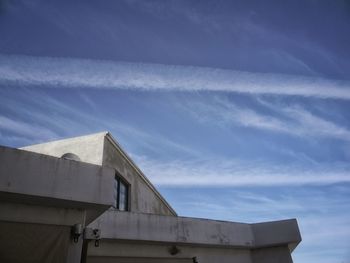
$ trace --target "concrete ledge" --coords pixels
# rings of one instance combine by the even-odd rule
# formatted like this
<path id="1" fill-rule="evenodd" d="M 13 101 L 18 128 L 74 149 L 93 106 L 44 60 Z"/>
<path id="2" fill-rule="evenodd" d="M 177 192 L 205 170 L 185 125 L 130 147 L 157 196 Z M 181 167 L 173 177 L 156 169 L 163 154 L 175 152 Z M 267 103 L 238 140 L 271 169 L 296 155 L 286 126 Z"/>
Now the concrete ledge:
<path id="1" fill-rule="evenodd" d="M 102 239 L 109 239 L 140 242 L 163 242 L 176 244 L 202 246 L 225 247 L 250 249 L 279 246 L 291 246 L 293 249 L 301 240 L 300 234 L 296 220 L 288 220 L 255 224 L 249 224 L 221 221 L 192 218 L 169 216 L 164 216 L 149 214 L 144 214 L 109 210 L 100 217 L 93 223 L 89 226 L 100 228 L 102 232 Z"/>
<path id="2" fill-rule="evenodd" d="M 19 199 L 26 195 L 31 196 L 31 200 L 35 202 L 35 197 L 47 198 L 61 200 L 100 205 L 108 207 L 113 205 L 113 191 L 114 173 L 112 169 L 95 165 L 63 159 L 21 150 L 0 146 L 0 191 L 3 200 L 7 194 L 17 194 Z M 64 204 L 69 206 L 69 202 Z M 40 204 L 43 204 L 41 199 Z"/>
<path id="3" fill-rule="evenodd" d="M 182 244 L 210 245 L 219 246 L 244 247 L 249 247 L 253 246 L 253 233 L 251 227 L 247 224 L 201 219 L 171 216 L 164 216 L 149 214 L 145 214 L 113 211 L 109 210 L 96 220 L 91 226 L 101 228 L 102 234 L 102 238 L 107 239 L 133 240 L 138 241 L 163 242 Z"/>
<path id="4" fill-rule="evenodd" d="M 291 220 L 286 220 L 270 222 L 259 223 L 251 225 L 254 234 L 255 246 L 257 248 L 267 247 L 273 246 L 288 245 L 290 250 L 293 251 L 296 246 L 301 242 L 301 237 L 296 219 L 289 219 Z"/>

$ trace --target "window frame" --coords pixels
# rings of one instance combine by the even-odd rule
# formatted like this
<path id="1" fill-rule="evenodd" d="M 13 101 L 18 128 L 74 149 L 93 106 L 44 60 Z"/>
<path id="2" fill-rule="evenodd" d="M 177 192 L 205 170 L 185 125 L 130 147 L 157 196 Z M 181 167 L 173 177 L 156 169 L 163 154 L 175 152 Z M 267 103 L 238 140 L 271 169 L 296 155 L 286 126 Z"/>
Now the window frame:
<path id="1" fill-rule="evenodd" d="M 117 187 L 116 188 L 116 193 L 115 204 L 114 208 L 119 211 L 130 211 L 130 185 L 117 171 L 115 174 L 115 183 Z M 120 185 L 123 184 L 125 187 L 126 192 L 125 195 L 125 199 L 124 203 L 125 209 L 122 210 L 120 207 L 121 207 L 120 201 L 121 189 Z"/>

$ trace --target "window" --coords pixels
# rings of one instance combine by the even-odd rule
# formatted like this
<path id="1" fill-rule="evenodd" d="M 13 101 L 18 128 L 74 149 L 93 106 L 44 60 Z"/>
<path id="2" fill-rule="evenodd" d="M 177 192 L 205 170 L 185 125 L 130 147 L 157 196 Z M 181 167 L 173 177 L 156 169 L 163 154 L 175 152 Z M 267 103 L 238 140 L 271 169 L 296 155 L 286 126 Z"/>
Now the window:
<path id="1" fill-rule="evenodd" d="M 128 209 L 129 186 L 120 176 L 116 175 L 115 178 L 115 208 L 122 211 L 127 211 Z"/>

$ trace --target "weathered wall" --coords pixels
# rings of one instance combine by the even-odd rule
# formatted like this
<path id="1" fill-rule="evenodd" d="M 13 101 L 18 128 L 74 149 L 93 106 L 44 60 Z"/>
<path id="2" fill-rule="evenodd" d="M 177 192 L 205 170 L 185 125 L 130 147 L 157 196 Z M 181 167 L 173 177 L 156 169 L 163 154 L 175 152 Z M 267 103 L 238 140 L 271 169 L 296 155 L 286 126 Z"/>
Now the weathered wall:
<path id="1" fill-rule="evenodd" d="M 75 263 L 80 261 L 82 236 L 77 244 L 71 240 L 70 231 L 71 227 L 76 224 L 84 225 L 89 223 L 110 207 L 113 203 L 113 195 L 114 171 L 110 168 L 95 165 L 87 163 L 72 161 L 27 151 L 0 146 L 0 262 L 22 263 L 27 262 L 56 262 Z"/>
<path id="2" fill-rule="evenodd" d="M 97 227 L 101 229 L 103 239 L 112 239 L 140 241 L 155 242 L 166 242 L 169 244 L 174 243 L 193 244 L 205 246 L 225 246 L 251 248 L 254 246 L 254 235 L 249 224 L 238 223 L 212 220 L 194 218 L 166 216 L 160 215 L 135 213 L 127 212 L 107 211 L 89 226 L 93 227 Z"/>
<path id="3" fill-rule="evenodd" d="M 293 251 L 296 246 L 300 243 L 301 239 L 301 235 L 299 229 L 298 224 L 296 219 L 290 219 L 286 220 L 282 220 L 278 221 L 266 222 L 251 224 L 254 235 L 255 245 L 257 247 L 264 247 L 267 243 L 270 246 L 281 246 L 281 244 L 286 244 L 286 240 L 288 240 L 288 247 L 290 251 Z"/>
<path id="4" fill-rule="evenodd" d="M 6 222 L 0 221 L 0 262 L 23 263 L 29 262 L 44 263 L 50 262 L 53 263 L 61 263 L 66 262 L 70 243 L 70 227 L 65 226 L 49 225 L 22 223 Z"/>
<path id="5" fill-rule="evenodd" d="M 6 193 L 17 194 L 17 201 L 21 195 L 27 195 L 26 199 L 51 198 L 47 206 L 52 206 L 61 203 L 65 200 L 68 202 L 78 202 L 102 205 L 108 207 L 113 204 L 113 191 L 114 174 L 112 169 L 91 164 L 67 160 L 21 150 L 0 146 L 0 193 Z M 70 203 L 65 204 L 68 208 Z"/>
<path id="6" fill-rule="evenodd" d="M 144 179 L 142 177 L 127 159 L 122 154 L 107 136 L 105 139 L 103 159 L 103 165 L 111 167 L 117 170 L 118 173 L 131 185 L 130 192 L 130 208 L 132 212 L 148 213 L 164 215 L 175 215 L 174 211 L 168 206 L 165 200 L 163 200 L 159 193 L 152 189 L 152 185 Z"/>
<path id="7" fill-rule="evenodd" d="M 196 257 L 199 263 L 230 263 L 234 262 L 245 263 L 252 263 L 250 251 L 246 249 L 218 248 L 214 247 L 177 245 L 179 252 L 175 255 L 170 255 L 171 244 L 157 244 L 117 242 L 110 240 L 103 240 L 97 248 L 91 242 L 89 245 L 89 252 L 88 263 L 126 262 L 141 263 L 159 262 L 166 263 L 186 263 L 184 262 L 193 263 L 192 258 Z M 134 261 L 125 261 L 125 259 L 131 259 Z"/>
<path id="8" fill-rule="evenodd" d="M 168 216 L 127 212 L 128 213 L 108 210 L 89 226 L 93 228 L 97 227 L 101 229 L 101 238 L 100 247 L 96 248 L 90 245 L 88 255 L 91 263 L 108 262 L 130 262 L 128 258 L 135 259 L 134 263 L 162 262 L 161 258 L 166 262 L 179 262 L 186 259 L 197 257 L 199 263 L 220 262 L 261 263 L 292 263 L 289 246 L 293 244 L 298 244 L 301 240 L 297 223 L 294 219 L 254 224 L 249 224 L 193 218 Z M 175 245 L 179 250 L 176 255 L 171 255 L 170 248 Z"/>
<path id="9" fill-rule="evenodd" d="M 0 195 L 0 262 L 22 263 L 29 262 L 44 262 L 60 262 L 75 263 L 80 261 L 81 250 L 82 246 L 82 238 L 80 237 L 78 243 L 74 243 L 70 237 L 70 230 L 73 225 L 79 223 L 83 225 L 86 221 L 87 215 L 86 210 L 77 208 L 70 208 L 50 206 L 51 200 L 40 199 L 30 200 L 29 202 L 41 203 L 40 205 L 24 204 L 27 199 L 12 195 L 9 199 L 9 196 Z M 52 256 L 56 257 L 54 261 L 47 260 Z M 25 258 L 26 253 L 36 253 Z M 16 251 L 17 255 L 13 255 L 12 251 Z M 66 257 L 66 261 L 62 260 L 62 257 Z M 2 202 L 4 198 L 8 202 Z M 35 247 L 39 246 L 42 248 Z"/>

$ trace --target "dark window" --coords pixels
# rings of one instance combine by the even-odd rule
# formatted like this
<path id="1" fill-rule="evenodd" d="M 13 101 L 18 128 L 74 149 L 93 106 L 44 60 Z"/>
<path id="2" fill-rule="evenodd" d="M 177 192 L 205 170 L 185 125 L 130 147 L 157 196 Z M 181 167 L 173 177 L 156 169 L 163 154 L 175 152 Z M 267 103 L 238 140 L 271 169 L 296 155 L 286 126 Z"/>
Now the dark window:
<path id="1" fill-rule="evenodd" d="M 128 209 L 128 202 L 129 190 L 129 186 L 120 176 L 116 175 L 115 178 L 115 208 L 122 211 L 127 211 Z"/>

